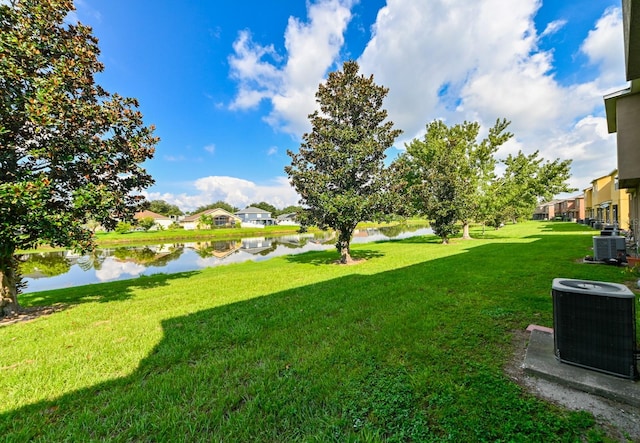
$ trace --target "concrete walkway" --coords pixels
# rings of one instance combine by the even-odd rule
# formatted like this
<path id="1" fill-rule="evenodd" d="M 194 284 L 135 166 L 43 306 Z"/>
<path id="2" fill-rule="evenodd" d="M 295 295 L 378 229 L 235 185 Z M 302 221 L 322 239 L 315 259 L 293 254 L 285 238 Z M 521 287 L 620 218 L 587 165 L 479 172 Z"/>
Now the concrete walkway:
<path id="1" fill-rule="evenodd" d="M 614 376 L 560 362 L 555 358 L 554 349 L 553 331 L 549 328 L 530 326 L 527 330 L 531 332 L 522 367 L 527 377 L 526 385 L 539 396 L 575 410 L 587 410 L 593 413 L 601 424 L 612 425 L 620 431 L 621 441 L 640 441 L 640 382 Z"/>

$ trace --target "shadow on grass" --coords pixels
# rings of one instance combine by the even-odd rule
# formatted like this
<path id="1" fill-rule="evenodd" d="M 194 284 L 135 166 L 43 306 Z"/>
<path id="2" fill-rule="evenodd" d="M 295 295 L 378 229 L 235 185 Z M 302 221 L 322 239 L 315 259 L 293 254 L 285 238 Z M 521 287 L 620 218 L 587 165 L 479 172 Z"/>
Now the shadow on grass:
<path id="1" fill-rule="evenodd" d="M 526 394 L 502 373 L 502 367 L 511 356 L 510 332 L 533 322 L 551 326 L 550 284 L 554 277 L 587 278 L 595 269 L 574 264 L 575 255 L 589 242 L 581 235 L 543 236 L 530 243 L 504 243 L 468 247 L 467 252 L 372 275 L 353 274 L 163 321 L 164 338 L 140 364 L 134 374 L 21 408 L 0 416 L 0 434 L 10 441 L 42 440 L 193 441 L 455 441 L 580 441 L 594 422 L 585 414 L 561 411 Z M 105 297 L 146 284 L 161 285 L 171 278 L 189 278 L 189 272 L 152 280 L 109 284 Z M 320 266 L 333 260 L 328 252 L 314 252 L 289 258 L 290 264 L 309 263 Z M 357 250 L 358 254 L 373 257 L 380 253 L 373 250 Z M 600 268 L 601 278 L 614 276 L 610 268 Z"/>
<path id="2" fill-rule="evenodd" d="M 133 295 L 133 291 L 137 289 L 147 289 L 166 286 L 170 280 L 187 279 L 200 271 L 189 271 L 172 274 L 156 274 L 148 276 L 141 276 L 137 278 L 91 285 L 31 293 L 21 294 L 18 299 L 22 307 L 28 308 L 37 306 L 68 305 L 73 305 L 90 302 L 110 302 L 127 300 Z"/>
<path id="3" fill-rule="evenodd" d="M 310 264 L 318 266 L 333 264 L 337 264 L 340 257 L 337 251 L 333 250 L 331 251 L 313 251 L 300 254 L 292 254 L 285 257 L 286 260 L 291 263 Z M 353 260 L 369 260 L 375 258 L 379 258 L 385 255 L 379 251 L 363 249 L 352 249 L 351 253 Z"/>
<path id="4" fill-rule="evenodd" d="M 593 232 L 593 235 L 597 235 L 600 233 L 589 226 L 582 224 L 571 222 L 539 222 L 544 224 L 543 231 L 550 232 L 563 232 L 561 233 L 570 232 Z"/>

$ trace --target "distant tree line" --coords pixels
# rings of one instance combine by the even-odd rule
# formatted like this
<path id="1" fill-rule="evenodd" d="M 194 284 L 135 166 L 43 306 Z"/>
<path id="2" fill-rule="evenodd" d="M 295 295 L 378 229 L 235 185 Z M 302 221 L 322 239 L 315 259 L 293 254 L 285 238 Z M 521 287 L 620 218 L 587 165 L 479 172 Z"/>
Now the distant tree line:
<path id="1" fill-rule="evenodd" d="M 178 206 L 170 204 L 162 200 L 153 200 L 149 202 L 148 210 L 168 217 L 171 216 L 181 216 L 185 214 Z M 267 202 L 262 201 L 257 203 L 252 203 L 246 206 L 249 207 L 255 207 L 271 213 L 274 218 L 281 214 L 298 213 L 303 211 L 303 207 L 294 205 L 279 209 Z M 186 214 L 197 214 L 206 210 L 220 208 L 232 214 L 242 209 L 220 200 L 213 203 L 201 206 L 187 213 Z"/>

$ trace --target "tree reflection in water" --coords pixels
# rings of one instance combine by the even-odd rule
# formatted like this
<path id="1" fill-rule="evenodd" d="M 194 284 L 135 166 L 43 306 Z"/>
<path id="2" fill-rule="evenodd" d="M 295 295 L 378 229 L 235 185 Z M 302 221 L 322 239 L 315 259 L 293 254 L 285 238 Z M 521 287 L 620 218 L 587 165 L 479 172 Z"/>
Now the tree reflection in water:
<path id="1" fill-rule="evenodd" d="M 229 240 L 217 240 L 179 244 L 175 243 L 132 247 L 120 247 L 108 249 L 98 249 L 89 254 L 80 256 L 70 251 L 60 252 L 25 254 L 21 256 L 22 262 L 21 269 L 26 285 L 24 292 L 32 292 L 84 284 L 118 280 L 159 273 L 172 273 L 190 271 L 221 265 L 246 261 L 259 261 L 278 256 L 330 249 L 334 247 L 335 237 L 331 233 L 312 234 L 307 233 L 270 238 L 260 237 Z M 419 235 L 427 235 L 432 232 L 427 227 L 409 227 L 400 225 L 378 229 L 365 229 L 353 234 L 359 237 L 354 242 L 360 243 Z"/>
<path id="2" fill-rule="evenodd" d="M 68 272 L 71 266 L 70 262 L 66 258 L 64 252 L 50 252 L 46 253 L 41 253 L 25 254 L 21 256 L 20 271 L 23 276 L 34 275 L 38 275 L 46 277 L 51 277 L 63 274 Z"/>

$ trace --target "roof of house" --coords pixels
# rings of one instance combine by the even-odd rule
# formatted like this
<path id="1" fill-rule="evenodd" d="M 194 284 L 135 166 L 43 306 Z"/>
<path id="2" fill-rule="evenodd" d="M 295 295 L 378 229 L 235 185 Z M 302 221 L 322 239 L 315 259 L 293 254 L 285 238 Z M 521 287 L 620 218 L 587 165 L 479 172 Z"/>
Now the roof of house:
<path id="1" fill-rule="evenodd" d="M 148 210 L 147 210 L 136 213 L 134 216 L 135 219 L 149 218 L 149 217 L 154 219 L 155 220 L 170 220 L 170 217 L 165 216 Z"/>
<path id="2" fill-rule="evenodd" d="M 204 215 L 225 215 L 232 218 L 237 219 L 236 216 L 221 208 L 215 208 L 211 209 L 208 209 L 204 211 L 198 212 L 200 213 L 190 215 L 184 218 L 181 222 L 192 222 L 197 220 Z"/>
<path id="3" fill-rule="evenodd" d="M 616 169 L 613 170 L 613 171 L 608 174 L 603 175 L 592 180 L 591 183 L 593 183 L 606 178 L 612 177 L 618 174 L 618 170 Z"/>
<path id="4" fill-rule="evenodd" d="M 294 219 L 297 215 L 297 213 L 288 213 L 286 214 L 282 214 L 278 216 L 277 215 L 277 220 L 281 220 Z"/>
<path id="5" fill-rule="evenodd" d="M 248 207 L 244 209 L 236 212 L 235 213 L 235 214 L 254 213 L 266 214 L 270 214 L 270 212 L 264 210 L 259 208 L 253 207 Z"/>

